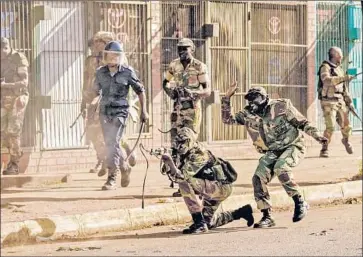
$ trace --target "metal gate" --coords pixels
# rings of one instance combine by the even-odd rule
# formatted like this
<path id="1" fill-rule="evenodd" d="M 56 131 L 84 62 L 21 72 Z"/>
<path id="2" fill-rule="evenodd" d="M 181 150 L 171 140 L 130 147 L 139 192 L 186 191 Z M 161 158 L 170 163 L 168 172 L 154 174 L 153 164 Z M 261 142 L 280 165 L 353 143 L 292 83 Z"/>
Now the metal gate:
<path id="1" fill-rule="evenodd" d="M 357 5 L 353 5 L 349 2 L 318 2 L 316 7 L 317 13 L 317 27 L 316 64 L 317 72 L 322 61 L 327 59 L 327 53 L 329 48 L 336 45 L 342 49 L 344 57 L 342 65 L 345 70 L 349 68 L 355 68 L 358 72 L 362 70 L 362 45 L 361 25 L 362 19 L 361 8 Z M 350 83 L 350 91 L 352 95 L 353 103 L 361 116 L 362 113 L 362 86 L 362 76 L 357 76 L 359 77 Z M 325 128 L 324 120 L 319 101 L 317 105 L 318 113 L 318 127 L 322 132 Z M 350 118 L 354 130 L 362 130 L 362 125 L 357 118 L 350 114 Z M 355 33 L 358 29 L 361 33 Z M 338 124 L 335 129 L 339 129 Z M 318 80 L 316 80 L 317 85 Z"/>

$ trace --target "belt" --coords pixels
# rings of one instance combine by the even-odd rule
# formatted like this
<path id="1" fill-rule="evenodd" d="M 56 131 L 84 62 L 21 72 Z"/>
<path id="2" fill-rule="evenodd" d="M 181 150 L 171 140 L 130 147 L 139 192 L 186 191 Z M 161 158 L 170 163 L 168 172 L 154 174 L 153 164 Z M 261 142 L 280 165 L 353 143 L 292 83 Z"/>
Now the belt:
<path id="1" fill-rule="evenodd" d="M 181 110 L 190 109 L 194 109 L 195 106 L 193 101 L 191 100 L 186 100 L 188 101 L 184 101 L 179 103 L 180 102 L 175 102 L 174 104 L 174 108 L 176 108 L 180 103 L 181 107 Z"/>

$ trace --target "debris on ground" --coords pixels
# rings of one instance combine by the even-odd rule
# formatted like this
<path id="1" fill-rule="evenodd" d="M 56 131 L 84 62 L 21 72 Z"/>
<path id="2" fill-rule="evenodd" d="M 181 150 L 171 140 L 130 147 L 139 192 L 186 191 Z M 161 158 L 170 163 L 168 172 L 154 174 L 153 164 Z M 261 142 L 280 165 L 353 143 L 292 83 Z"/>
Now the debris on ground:
<path id="1" fill-rule="evenodd" d="M 81 251 L 94 250 L 98 250 L 102 248 L 100 247 L 82 247 L 84 248 L 78 247 L 60 247 L 55 251 Z"/>

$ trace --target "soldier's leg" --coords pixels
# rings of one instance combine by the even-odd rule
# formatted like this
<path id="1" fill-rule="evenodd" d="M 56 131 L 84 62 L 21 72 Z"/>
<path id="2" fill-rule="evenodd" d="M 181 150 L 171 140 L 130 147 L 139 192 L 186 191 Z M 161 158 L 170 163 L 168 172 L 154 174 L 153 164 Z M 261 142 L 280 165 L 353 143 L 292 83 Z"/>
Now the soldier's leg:
<path id="1" fill-rule="evenodd" d="M 248 226 L 252 226 L 254 222 L 252 207 L 250 205 L 246 205 L 236 210 L 223 212 L 216 214 L 216 212 L 222 202 L 230 196 L 232 192 L 232 184 L 223 184 L 216 182 L 206 181 L 206 191 L 203 200 L 203 215 L 207 223 L 209 230 L 226 224 L 238 219 L 243 218 L 247 221 Z"/>
<path id="2" fill-rule="evenodd" d="M 325 125 L 324 138 L 325 136 L 328 140 L 328 144 L 323 145 L 320 153 L 320 157 L 329 157 L 328 146 L 329 143 L 330 145 L 332 134 L 334 133 L 337 111 L 336 103 L 324 102 L 322 102 L 321 105 L 322 108 Z"/>
<path id="3" fill-rule="evenodd" d="M 183 197 L 185 203 L 191 215 L 193 220 L 193 224 L 188 228 L 183 230 L 183 234 L 200 233 L 208 231 L 208 228 L 202 212 L 203 210 L 203 205 L 202 201 L 199 197 L 205 189 L 205 184 L 204 180 L 193 178 L 187 181 L 180 181 L 179 184 L 180 191 Z"/>
<path id="4" fill-rule="evenodd" d="M 125 149 L 126 153 L 126 156 L 129 156 L 130 155 L 129 159 L 128 162 L 131 167 L 134 167 L 136 164 L 136 155 L 135 151 L 133 152 L 131 153 L 131 151 L 132 150 L 129 144 L 127 137 L 123 137 L 120 143 L 122 148 Z"/>
<path id="5" fill-rule="evenodd" d="M 94 148 L 96 152 L 97 160 L 97 162 L 94 168 L 90 169 L 90 173 L 98 173 L 98 176 L 102 176 L 106 174 L 107 171 L 106 156 L 105 142 L 103 136 L 101 124 L 98 120 L 88 120 L 86 135 L 89 140 L 91 141 Z"/>
<path id="6" fill-rule="evenodd" d="M 102 188 L 102 190 L 111 190 L 117 188 L 116 183 L 117 174 L 119 173 L 120 169 L 120 159 L 121 151 L 119 142 L 120 142 L 123 132 L 125 124 L 124 122 L 125 118 L 118 118 L 108 119 L 107 117 L 101 116 L 100 118 L 104 137 L 106 146 L 107 159 L 106 157 L 108 172 L 108 177 L 106 182 Z"/>
<path id="7" fill-rule="evenodd" d="M 8 120 L 9 112 L 7 109 L 3 108 L 1 108 L 1 144 L 1 148 L 5 148 L 9 149 L 10 147 L 7 130 L 8 126 Z M 6 163 L 5 162 L 1 157 L 1 161 L 0 166 L 1 164 L 1 170 L 3 170 Z M 1 156 L 2 158 L 2 153 Z"/>
<path id="8" fill-rule="evenodd" d="M 295 209 L 293 217 L 293 222 L 299 221 L 305 217 L 307 213 L 308 205 L 304 200 L 301 193 L 299 188 L 293 177 L 292 172 L 292 168 L 298 165 L 300 161 L 304 156 L 305 152 L 305 148 L 299 148 L 295 146 L 291 146 L 286 149 L 281 155 L 276 162 L 274 166 L 274 173 L 278 178 L 283 187 L 287 193 L 294 201 L 295 205 Z"/>
<path id="9" fill-rule="evenodd" d="M 172 122 L 172 127 L 170 131 L 170 138 L 172 153 L 171 153 L 174 163 L 177 163 L 177 152 L 175 139 L 177 135 L 177 127 L 176 129 L 177 124 L 174 122 Z M 172 197 L 181 197 L 180 191 L 178 188 L 178 191 L 173 193 Z M 171 181 L 170 187 L 173 188 L 174 188 L 174 183 L 171 179 L 170 181 Z M 166 167 L 167 166 L 163 166 L 164 170 Z"/>
<path id="10" fill-rule="evenodd" d="M 263 213 L 263 217 L 259 222 L 254 225 L 255 228 L 263 228 L 275 226 L 275 223 L 271 216 L 271 209 L 272 205 L 270 201 L 270 196 L 267 188 L 267 184 L 273 179 L 274 175 L 273 167 L 275 164 L 279 156 L 279 153 L 271 152 L 273 151 L 268 151 L 265 155 L 260 158 L 259 163 L 253 176 L 252 181 L 253 186 L 254 190 L 254 197 L 257 204 L 257 208 Z"/>
<path id="11" fill-rule="evenodd" d="M 349 111 L 345 103 L 341 103 L 338 107 L 337 116 L 337 122 L 340 127 L 342 136 L 342 142 L 348 154 L 353 154 L 353 148 L 350 142 L 349 143 L 349 138 L 352 132 L 352 128 L 350 124 L 349 117 Z"/>
<path id="12" fill-rule="evenodd" d="M 28 95 L 23 95 L 18 97 L 15 103 L 14 110 L 13 108 L 8 118 L 8 127 L 7 127 L 9 147 L 10 157 L 10 161 L 7 168 L 4 172 L 4 175 L 18 174 L 19 170 L 19 162 L 21 157 L 23 153 L 21 149 L 21 143 L 20 139 L 22 131 L 25 112 L 28 101 Z"/>

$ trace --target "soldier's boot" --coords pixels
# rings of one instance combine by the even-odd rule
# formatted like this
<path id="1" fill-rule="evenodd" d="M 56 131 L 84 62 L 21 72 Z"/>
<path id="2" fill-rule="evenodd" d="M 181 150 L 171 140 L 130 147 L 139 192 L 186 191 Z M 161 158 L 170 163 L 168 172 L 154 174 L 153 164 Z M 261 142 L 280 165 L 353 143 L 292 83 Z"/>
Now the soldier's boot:
<path id="1" fill-rule="evenodd" d="M 180 192 L 180 189 L 177 190 L 179 191 L 174 192 L 172 195 L 172 197 L 181 197 L 182 196 Z"/>
<path id="2" fill-rule="evenodd" d="M 206 222 L 202 213 L 200 212 L 196 213 L 194 213 L 192 214 L 192 218 L 194 223 L 188 228 L 183 230 L 182 234 L 196 234 L 203 233 L 208 231 L 208 228 Z"/>
<path id="3" fill-rule="evenodd" d="M 269 209 L 264 209 L 260 211 L 263 213 L 263 216 L 259 222 L 254 224 L 254 228 L 266 228 L 275 226 L 275 223 L 271 216 L 271 210 Z"/>
<path id="4" fill-rule="evenodd" d="M 306 201 L 304 201 L 303 197 L 300 195 L 296 195 L 292 197 L 294 201 L 295 205 L 294 213 L 293 218 L 293 222 L 297 222 L 301 220 L 306 216 L 309 206 Z"/>
<path id="5" fill-rule="evenodd" d="M 99 172 L 100 168 L 101 168 L 102 162 L 99 158 L 94 168 L 91 168 L 89 171 L 89 173 L 95 173 Z"/>
<path id="6" fill-rule="evenodd" d="M 327 158 L 329 157 L 328 146 L 329 145 L 325 144 L 322 146 L 322 148 L 320 152 L 320 157 Z"/>
<path id="7" fill-rule="evenodd" d="M 108 176 L 106 183 L 102 186 L 102 190 L 113 190 L 117 189 L 116 181 L 117 177 L 117 173 L 118 174 L 120 170 L 118 168 L 116 169 L 109 169 Z"/>
<path id="8" fill-rule="evenodd" d="M 103 161 L 102 162 L 101 169 L 99 170 L 98 175 L 100 177 L 104 176 L 107 172 L 107 165 L 105 160 Z"/>
<path id="9" fill-rule="evenodd" d="M 348 154 L 353 154 L 353 148 L 348 139 L 349 138 L 344 138 L 341 140 L 343 144 L 344 145 L 346 150 Z"/>
<path id="10" fill-rule="evenodd" d="M 121 172 L 121 187 L 127 187 L 129 185 L 130 181 L 130 178 L 131 168 L 126 162 L 126 164 L 121 166 L 120 168 Z"/>
<path id="11" fill-rule="evenodd" d="M 251 205 L 248 204 L 236 210 L 232 211 L 232 216 L 234 220 L 238 220 L 242 218 L 246 220 L 247 222 L 247 226 L 249 227 L 253 225 L 254 223 L 253 211 Z"/>
<path id="12" fill-rule="evenodd" d="M 7 168 L 3 171 L 3 175 L 17 175 L 19 174 L 19 170 L 18 163 L 11 161 L 10 161 L 7 166 Z"/>

